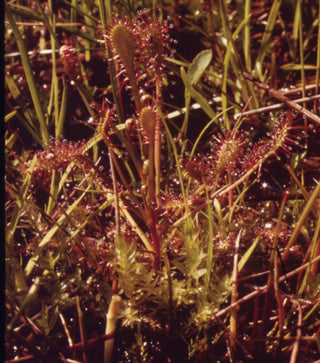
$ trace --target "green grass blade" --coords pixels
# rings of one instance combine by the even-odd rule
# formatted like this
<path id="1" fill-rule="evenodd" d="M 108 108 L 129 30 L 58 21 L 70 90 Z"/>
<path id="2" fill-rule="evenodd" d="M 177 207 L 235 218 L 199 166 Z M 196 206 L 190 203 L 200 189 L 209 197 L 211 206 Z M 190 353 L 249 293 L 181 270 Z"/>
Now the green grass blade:
<path id="1" fill-rule="evenodd" d="M 315 65 L 307 64 L 305 64 L 302 62 L 301 64 L 297 64 L 289 63 L 282 66 L 281 65 L 281 69 L 288 71 L 298 71 L 300 70 L 301 74 L 305 70 L 316 70 L 319 68 Z"/>
<path id="2" fill-rule="evenodd" d="M 7 150 L 11 150 L 18 139 L 18 137 L 19 137 L 17 133 L 14 133 L 8 137 L 5 138 L 5 147 L 7 153 Z"/>
<path id="3" fill-rule="evenodd" d="M 12 28 L 14 34 L 16 38 L 18 47 L 20 52 L 21 58 L 25 73 L 26 78 L 34 105 L 40 128 L 40 133 L 43 140 L 45 144 L 49 144 L 49 133 L 48 128 L 46 123 L 38 91 L 36 83 L 32 73 L 32 69 L 29 60 L 25 44 L 20 33 L 13 17 L 10 9 L 8 5 L 5 5 L 6 13 L 8 19 Z"/>
<path id="4" fill-rule="evenodd" d="M 58 121 L 56 125 L 55 134 L 57 138 L 63 136 L 63 134 L 64 124 L 67 112 L 68 98 L 68 88 L 67 83 L 65 79 L 62 80 L 63 84 L 62 98 L 61 100 L 59 117 Z"/>
<path id="5" fill-rule="evenodd" d="M 295 242 L 308 217 L 313 208 L 313 206 L 319 196 L 320 192 L 320 183 L 318 183 L 313 192 L 309 200 L 300 215 L 298 222 L 297 222 L 289 240 L 287 244 L 282 257 L 284 262 L 285 262 L 288 257 L 290 249 Z"/>
<path id="6" fill-rule="evenodd" d="M 105 2 L 104 0 L 98 0 L 99 11 L 101 24 L 102 28 L 105 29 L 107 21 L 106 13 L 106 9 Z"/>
<path id="7" fill-rule="evenodd" d="M 17 113 L 16 109 L 15 111 L 13 111 L 5 115 L 4 120 L 5 124 L 6 123 L 11 119 L 17 114 Z"/>
<path id="8" fill-rule="evenodd" d="M 319 94 L 320 76 L 320 5 L 319 3 L 318 20 L 318 37 L 317 54 L 317 61 L 316 78 L 316 85 L 315 94 Z"/>
<path id="9" fill-rule="evenodd" d="M 37 124 L 36 118 L 24 100 L 19 88 L 11 75 L 6 75 L 5 81 L 7 86 L 11 92 L 12 96 L 17 103 L 23 114 L 23 118 L 18 111 L 14 111 L 16 112 L 16 116 L 20 121 L 22 125 L 31 135 L 36 142 L 40 144 L 42 143 L 41 137 L 36 126 Z M 6 99 L 7 105 L 9 103 Z"/>
<path id="10" fill-rule="evenodd" d="M 59 95 L 59 83 L 57 75 L 56 56 L 56 50 L 57 44 L 55 35 L 50 33 L 51 44 L 52 52 L 52 73 L 51 92 L 53 92 L 54 108 L 54 120 L 55 130 L 60 132 L 60 128 L 58 127 L 59 123 L 59 117 L 60 113 L 59 108 L 60 108 Z M 55 16 L 56 15 L 52 14 L 50 21 L 51 28 L 55 31 Z M 58 138 L 63 135 L 61 135 L 56 133 L 54 137 Z"/>
<path id="11" fill-rule="evenodd" d="M 52 170 L 51 182 L 50 189 L 50 193 L 48 204 L 46 210 L 46 214 L 49 216 L 51 216 L 58 196 L 59 191 L 58 186 L 59 185 L 58 180 L 58 175 L 56 171 L 57 170 Z"/>
<path id="12" fill-rule="evenodd" d="M 248 72 L 251 72 L 252 68 L 251 55 L 251 45 L 250 26 L 251 26 L 250 19 L 251 4 L 251 0 L 245 0 L 244 17 L 246 19 L 248 19 L 244 27 L 244 41 L 243 39 L 244 45 L 244 52 L 245 62 L 246 68 Z"/>
<path id="13" fill-rule="evenodd" d="M 262 39 L 258 55 L 255 64 L 255 70 L 257 73 L 257 75 L 262 82 L 264 80 L 263 69 L 263 63 L 265 58 L 270 50 L 270 40 L 279 11 L 282 1 L 283 0 L 275 0 L 270 11 L 265 30 Z"/>
<path id="14" fill-rule="evenodd" d="M 192 86 L 190 81 L 183 67 L 181 67 L 181 76 L 186 88 L 187 88 L 187 91 L 190 95 L 193 98 L 199 103 L 202 109 L 210 118 L 211 119 L 215 117 L 215 112 L 214 112 L 206 98 L 201 94 Z"/>
<path id="15" fill-rule="evenodd" d="M 299 28 L 301 20 L 300 21 L 301 11 L 299 4 L 300 0 L 298 0 L 297 2 L 296 0 L 295 16 L 294 14 L 293 28 L 291 33 L 292 43 L 291 41 L 292 46 L 293 56 L 295 59 L 297 51 L 298 47 L 299 32 Z"/>
<path id="16" fill-rule="evenodd" d="M 201 131 L 199 135 L 193 145 L 190 155 L 190 160 L 194 154 L 195 151 L 201 139 L 204 134 L 213 123 L 217 123 L 217 122 L 224 112 L 222 110 L 222 112 L 218 114 L 208 122 L 204 128 Z M 228 111 L 234 107 L 230 107 L 225 111 Z"/>
<path id="17" fill-rule="evenodd" d="M 311 252 L 308 260 L 312 260 L 315 256 L 316 246 L 318 242 L 319 244 L 320 226 L 320 213 L 318 217 L 317 223 L 310 247 L 309 248 Z M 302 280 L 300 288 L 298 294 L 300 297 L 304 293 L 310 278 L 311 265 L 306 269 L 306 271 Z M 311 276 L 311 277 L 315 277 L 316 276 Z"/>
<path id="18" fill-rule="evenodd" d="M 299 51 L 301 68 L 301 72 L 302 92 L 303 99 L 306 95 L 305 89 L 306 83 L 305 77 L 304 60 L 304 54 L 303 29 L 302 10 L 302 1 L 298 0 L 297 5 L 297 6 L 299 10 Z M 304 106 L 305 108 L 305 103 Z"/>
<path id="19" fill-rule="evenodd" d="M 257 236 L 254 241 L 242 257 L 238 264 L 238 272 L 240 272 L 243 268 L 247 262 L 257 246 L 260 240 L 260 238 L 261 237 Z"/>
<path id="20" fill-rule="evenodd" d="M 184 202 L 186 210 L 187 211 L 189 210 L 187 202 L 187 198 L 183 181 L 182 170 L 181 170 L 179 158 L 177 148 L 169 128 L 162 114 L 160 108 L 158 111 L 161 116 L 162 122 L 165 128 L 166 134 L 168 138 L 173 151 L 175 161 L 178 174 L 179 181 Z"/>
<path id="21" fill-rule="evenodd" d="M 10 3 L 10 10 L 11 10 L 13 14 L 25 19 L 34 20 L 38 22 L 42 22 L 43 19 L 42 18 L 38 12 L 33 9 L 29 9 L 31 8 L 18 4 L 20 5 L 16 5 L 12 3 L 11 5 Z"/>
<path id="22" fill-rule="evenodd" d="M 228 103 L 227 94 L 227 84 L 229 69 L 229 64 L 231 60 L 232 52 L 234 49 L 234 41 L 250 18 L 245 18 L 239 25 L 232 35 L 228 42 L 227 50 L 224 58 L 223 69 L 222 91 L 221 94 L 222 106 L 224 117 L 224 123 L 227 130 L 229 130 L 230 126 L 227 111 L 227 101 Z M 233 67 L 236 73 L 239 74 L 239 65 L 234 65 Z M 244 84 L 242 91 L 246 93 L 246 84 Z M 248 95 L 244 94 L 244 99 L 246 100 L 248 99 Z M 227 34 L 229 34 L 229 30 L 226 28 Z M 239 78 L 240 79 L 243 77 Z"/>

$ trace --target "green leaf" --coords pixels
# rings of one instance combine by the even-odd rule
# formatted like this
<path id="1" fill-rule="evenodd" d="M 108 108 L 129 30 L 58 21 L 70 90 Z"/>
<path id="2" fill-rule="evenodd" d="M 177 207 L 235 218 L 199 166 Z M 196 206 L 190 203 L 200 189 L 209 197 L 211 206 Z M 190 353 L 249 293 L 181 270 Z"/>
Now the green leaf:
<path id="1" fill-rule="evenodd" d="M 260 240 L 259 235 L 254 241 L 252 244 L 245 253 L 241 259 L 238 264 L 238 272 L 240 272 L 245 265 L 255 249 L 257 245 Z"/>
<path id="2" fill-rule="evenodd" d="M 211 119 L 215 117 L 215 113 L 207 100 L 202 94 L 195 90 L 195 88 L 191 86 L 189 92 L 190 90 L 191 97 L 194 98 L 201 107 L 201 108 L 208 116 Z"/>
<path id="3" fill-rule="evenodd" d="M 11 150 L 14 145 L 16 142 L 18 138 L 18 134 L 16 133 L 15 133 L 11 135 L 5 140 L 6 151 L 9 150 Z"/>
<path id="4" fill-rule="evenodd" d="M 190 96 L 198 102 L 201 107 L 201 108 L 210 118 L 211 119 L 215 117 L 215 114 L 206 98 L 201 94 L 197 91 L 195 89 L 191 84 L 190 80 L 188 76 L 183 67 L 181 67 L 181 77 L 186 87 L 185 94 L 186 99 L 189 99 Z"/>
<path id="5" fill-rule="evenodd" d="M 185 97 L 188 98 L 190 97 L 190 92 L 191 84 L 187 74 L 184 68 L 182 67 L 180 67 L 180 71 L 181 77 L 184 83 L 185 87 Z"/>
<path id="6" fill-rule="evenodd" d="M 187 74 L 191 84 L 194 85 L 198 82 L 204 72 L 210 63 L 212 58 L 212 50 L 204 50 L 202 51 L 196 55 L 189 67 Z"/>
<path id="7" fill-rule="evenodd" d="M 9 113 L 10 114 L 5 115 L 4 120 L 6 122 L 7 122 L 16 115 L 17 111 L 15 110 Z"/>

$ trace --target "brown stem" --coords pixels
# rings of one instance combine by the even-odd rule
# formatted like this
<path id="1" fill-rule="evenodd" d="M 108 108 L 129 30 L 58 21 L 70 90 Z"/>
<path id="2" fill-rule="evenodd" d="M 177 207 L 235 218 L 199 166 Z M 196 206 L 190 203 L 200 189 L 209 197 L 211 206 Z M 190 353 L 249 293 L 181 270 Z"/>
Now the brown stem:
<path id="1" fill-rule="evenodd" d="M 320 117 L 313 113 L 308 110 L 302 106 L 291 100 L 280 92 L 272 88 L 268 85 L 255 79 L 253 76 L 245 72 L 243 74 L 245 78 L 249 79 L 249 80 L 254 82 L 257 86 L 267 91 L 274 97 L 285 104 L 298 112 L 303 114 L 311 120 L 318 124 L 320 124 Z"/>
<path id="2" fill-rule="evenodd" d="M 84 324 L 85 326 L 84 320 L 84 316 L 80 306 L 80 303 L 79 296 L 76 297 L 76 302 L 78 317 L 79 326 L 81 342 L 82 343 L 84 348 L 83 349 L 82 358 L 83 356 L 83 362 L 86 363 L 88 362 L 87 358 L 86 349 L 86 344 L 85 329 Z"/>
<path id="3" fill-rule="evenodd" d="M 251 299 L 257 297 L 262 294 L 266 293 L 267 289 L 267 285 L 262 285 L 264 286 L 260 287 L 242 298 L 237 300 L 237 302 L 232 304 L 221 310 L 216 314 L 213 315 L 212 319 L 215 319 L 216 317 L 220 317 L 224 315 L 232 309 L 237 306 L 243 303 L 247 302 Z M 278 279 L 278 283 L 282 282 L 293 276 L 306 269 L 310 266 L 310 264 L 320 261 L 320 255 L 313 259 L 309 262 L 306 263 L 292 271 L 282 276 Z"/>
<path id="4" fill-rule="evenodd" d="M 155 155 L 155 143 L 150 141 L 149 143 L 148 156 L 149 160 L 148 177 L 148 195 L 149 203 L 154 203 L 155 201 L 155 167 L 154 163 Z"/>
<path id="5" fill-rule="evenodd" d="M 166 269 L 168 284 L 168 308 L 169 310 L 168 317 L 167 332 L 169 333 L 171 331 L 173 322 L 173 305 L 172 288 L 171 271 L 170 262 L 168 257 L 166 253 L 164 255 L 164 261 Z"/>
<path id="6" fill-rule="evenodd" d="M 303 319 L 302 316 L 302 309 L 300 304 L 299 301 L 293 300 L 291 301 L 296 304 L 298 308 L 298 317 L 296 333 L 296 337 L 295 342 L 293 346 L 292 352 L 290 358 L 290 363 L 296 363 L 298 355 L 299 349 L 299 345 L 302 334 L 301 328 Z"/>
<path id="7" fill-rule="evenodd" d="M 156 192 L 156 197 L 158 198 L 160 194 L 160 188 L 161 168 L 161 120 L 158 116 L 156 119 L 155 129 L 154 146 L 154 154 L 155 174 L 156 180 L 155 185 L 156 183 L 156 189 L 155 194 Z"/>
<path id="8" fill-rule="evenodd" d="M 231 302 L 232 304 L 236 302 L 237 301 L 238 293 L 238 267 L 239 249 L 242 230 L 240 230 L 235 243 L 235 251 L 233 265 L 232 287 L 231 296 Z M 230 324 L 230 346 L 233 353 L 236 354 L 237 344 L 236 346 L 237 328 L 237 312 L 238 308 L 235 308 L 231 310 Z"/>
<path id="9" fill-rule="evenodd" d="M 146 209 L 147 219 L 147 224 L 150 232 L 152 243 L 154 254 L 154 268 L 157 272 L 160 268 L 160 240 L 159 235 L 157 229 L 157 224 L 158 220 L 157 215 L 153 208 L 149 206 L 148 205 Z"/>

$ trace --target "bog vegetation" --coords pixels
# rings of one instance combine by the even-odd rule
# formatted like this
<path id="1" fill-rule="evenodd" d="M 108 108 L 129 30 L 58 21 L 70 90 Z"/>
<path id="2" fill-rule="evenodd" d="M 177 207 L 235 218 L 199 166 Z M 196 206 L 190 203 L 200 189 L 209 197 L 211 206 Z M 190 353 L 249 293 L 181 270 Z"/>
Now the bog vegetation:
<path id="1" fill-rule="evenodd" d="M 16 0 L 5 2 L 5 182 L 6 362 L 248 362 L 252 361 L 309 362 L 319 359 L 320 341 L 320 96 L 320 14 L 318 1 L 249 1 L 204 1 Z"/>

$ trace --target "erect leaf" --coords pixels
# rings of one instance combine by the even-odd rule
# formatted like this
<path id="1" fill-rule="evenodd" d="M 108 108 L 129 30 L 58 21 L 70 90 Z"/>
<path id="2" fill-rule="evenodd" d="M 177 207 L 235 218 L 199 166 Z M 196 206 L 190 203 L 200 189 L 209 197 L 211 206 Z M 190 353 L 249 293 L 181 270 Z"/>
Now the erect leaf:
<path id="1" fill-rule="evenodd" d="M 192 85 L 196 84 L 199 80 L 203 73 L 206 69 L 210 63 L 212 58 L 212 51 L 211 49 L 207 49 L 202 51 L 196 55 L 189 67 L 187 72 L 189 80 Z"/>
<path id="2" fill-rule="evenodd" d="M 249 259 L 257 245 L 260 240 L 259 235 L 254 241 L 252 244 L 245 253 L 241 259 L 238 264 L 238 272 L 240 272 L 246 263 Z"/>
<path id="3" fill-rule="evenodd" d="M 215 112 L 214 112 L 206 98 L 193 87 L 191 86 L 189 90 L 190 93 L 192 98 L 194 98 L 201 107 L 201 108 L 208 116 L 211 119 L 215 117 Z"/>
<path id="4" fill-rule="evenodd" d="M 183 67 L 180 68 L 181 72 L 181 77 L 185 85 L 186 110 L 188 108 L 187 104 L 188 105 L 190 101 L 190 97 L 191 97 L 197 101 L 201 107 L 201 108 L 210 118 L 211 119 L 215 117 L 215 113 L 214 112 L 210 106 L 207 100 L 203 95 L 196 91 L 196 90 L 191 84 L 191 82 L 188 75 L 185 71 Z"/>
<path id="5" fill-rule="evenodd" d="M 256 61 L 255 69 L 256 68 L 260 74 L 262 77 L 261 71 L 263 63 L 264 60 L 267 55 L 269 50 L 270 50 L 271 44 L 270 40 L 274 27 L 276 21 L 278 17 L 279 11 L 282 1 L 283 0 L 277 0 L 273 2 L 271 9 L 269 12 L 268 18 L 265 30 L 263 34 L 259 51 Z"/>

